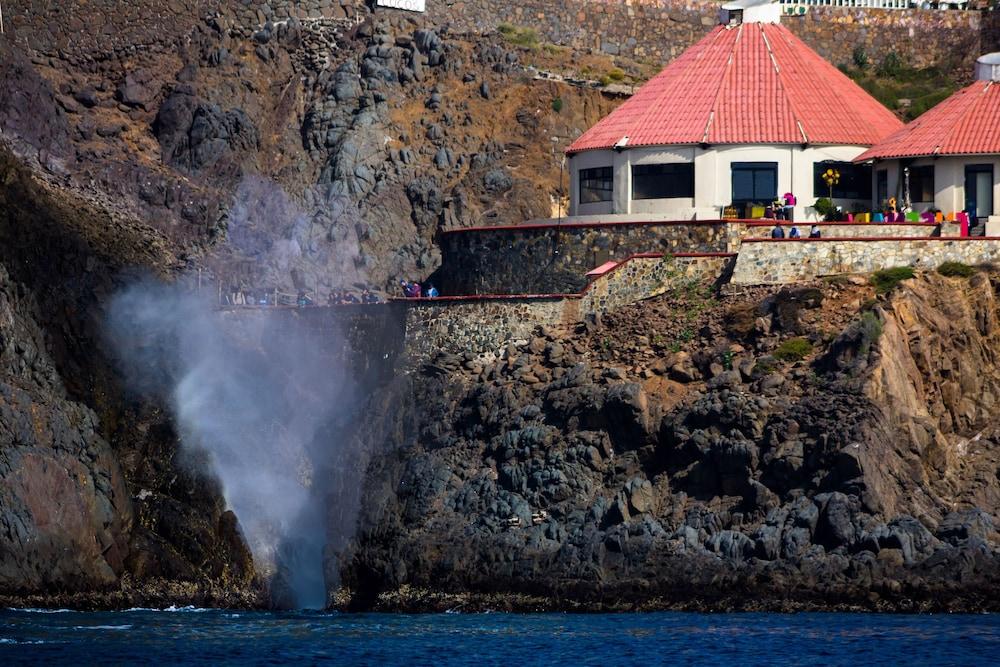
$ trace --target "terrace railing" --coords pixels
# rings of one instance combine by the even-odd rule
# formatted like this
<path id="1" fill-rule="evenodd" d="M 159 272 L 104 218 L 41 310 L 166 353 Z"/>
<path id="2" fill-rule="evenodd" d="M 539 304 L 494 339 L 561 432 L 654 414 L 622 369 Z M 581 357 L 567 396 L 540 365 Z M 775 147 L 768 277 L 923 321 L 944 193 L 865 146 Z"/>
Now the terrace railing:
<path id="1" fill-rule="evenodd" d="M 804 14 L 809 6 L 825 6 L 859 8 L 896 9 L 902 10 L 909 9 L 982 9 L 987 3 L 980 0 L 779 0 L 780 4 L 786 7 L 785 14 Z"/>

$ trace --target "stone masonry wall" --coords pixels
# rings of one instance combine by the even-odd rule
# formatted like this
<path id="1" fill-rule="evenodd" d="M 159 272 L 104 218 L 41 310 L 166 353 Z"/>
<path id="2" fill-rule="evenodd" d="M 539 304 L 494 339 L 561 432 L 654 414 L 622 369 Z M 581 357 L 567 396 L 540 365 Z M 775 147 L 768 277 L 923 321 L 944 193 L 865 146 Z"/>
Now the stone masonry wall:
<path id="1" fill-rule="evenodd" d="M 907 237 L 926 237 L 942 235 L 940 227 L 935 224 L 891 224 L 873 223 L 863 224 L 854 223 L 850 224 L 820 224 L 819 227 L 823 238 L 892 237 L 896 238 Z M 769 238 L 773 227 L 770 224 L 747 226 L 745 238 Z M 810 223 L 798 223 L 801 234 L 807 235 L 810 229 Z M 787 234 L 790 225 L 783 224 Z"/>
<path id="2" fill-rule="evenodd" d="M 477 355 L 499 355 L 508 342 L 528 339 L 537 326 L 557 326 L 575 317 L 576 299 L 555 297 L 505 300 L 471 300 L 463 302 L 445 301 L 408 304 L 406 323 L 407 360 L 411 363 L 419 363 L 431 359 L 440 351 L 454 354 L 471 353 Z"/>
<path id="3" fill-rule="evenodd" d="M 462 32 L 480 32 L 493 30 L 502 22 L 534 27 L 546 41 L 564 45 L 661 63 L 669 62 L 717 24 L 718 3 L 705 0 L 517 0 L 509 2 L 494 2 L 490 0 L 442 0 L 428 3 L 428 12 L 432 20 Z M 877 63 L 890 51 L 896 51 L 904 61 L 917 66 L 937 65 L 969 78 L 973 60 L 982 53 L 995 49 L 1000 41 L 994 16 L 977 12 L 869 9 L 865 8 L 810 7 L 805 16 L 783 18 L 783 23 L 805 42 L 834 64 L 849 63 L 854 48 L 861 45 Z"/>
<path id="4" fill-rule="evenodd" d="M 686 284 L 693 279 L 717 279 L 732 265 L 733 257 L 674 258 L 669 256 L 634 258 L 617 269 L 598 278 L 582 295 L 475 299 L 452 301 L 429 301 L 403 302 L 408 308 L 406 323 L 407 358 L 410 363 L 418 363 L 432 359 L 439 351 L 454 354 L 499 355 L 508 343 L 528 340 L 536 328 L 575 324 L 592 314 L 604 312 L 665 293 L 672 287 Z"/>
<path id="5" fill-rule="evenodd" d="M 738 230 L 721 221 L 678 224 L 619 224 L 587 227 L 561 226 L 516 227 L 510 229 L 470 230 L 445 233 L 441 237 L 442 265 L 431 281 L 445 294 L 510 294 L 577 293 L 586 285 L 585 273 L 610 260 L 621 261 L 632 255 L 646 253 L 699 252 L 729 252 L 739 242 Z"/>
<path id="6" fill-rule="evenodd" d="M 924 269 L 933 269 L 950 260 L 972 265 L 1000 262 L 1000 240 L 992 239 L 923 239 L 871 241 L 848 240 L 824 241 L 764 241 L 748 242 L 743 245 L 735 266 L 732 283 L 739 285 L 781 284 L 809 280 L 822 276 L 852 273 L 869 273 L 877 270 L 899 266 L 911 266 Z"/>
<path id="7" fill-rule="evenodd" d="M 76 0 L 3 0 L 5 37 L 45 55 L 62 57 L 77 63 L 110 60 L 148 51 L 157 52 L 177 48 L 198 24 L 210 16 L 220 16 L 225 24 L 238 26 L 246 30 L 255 30 L 267 21 L 295 17 L 300 19 L 349 18 L 364 11 L 364 0 L 127 0 Z"/>
<path id="8" fill-rule="evenodd" d="M 705 279 L 715 280 L 726 273 L 728 267 L 735 262 L 735 257 L 689 257 L 675 258 L 669 255 L 657 257 L 635 257 L 592 283 L 584 293 L 578 306 L 581 316 L 608 311 L 662 294 L 678 284 Z"/>
<path id="9" fill-rule="evenodd" d="M 268 20 L 344 18 L 367 14 L 364 0 L 107 0 L 3 0 L 6 37 L 45 54 L 79 60 L 105 60 L 147 50 L 174 48 L 204 17 L 218 15 L 230 23 L 252 31 Z M 429 0 L 425 19 L 414 13 L 378 8 L 378 12 L 449 27 L 454 31 L 477 33 L 494 30 L 502 21 L 536 28 L 545 41 L 658 63 L 670 62 L 717 23 L 718 2 L 708 0 L 511 0 L 503 3 L 490 0 Z M 854 48 L 861 45 L 877 62 L 890 51 L 896 51 L 905 61 L 918 66 L 937 65 L 968 78 L 972 63 L 979 54 L 1000 48 L 1000 15 L 996 12 L 886 10 L 811 6 L 805 16 L 783 18 L 784 24 L 835 65 L 849 61 Z"/>

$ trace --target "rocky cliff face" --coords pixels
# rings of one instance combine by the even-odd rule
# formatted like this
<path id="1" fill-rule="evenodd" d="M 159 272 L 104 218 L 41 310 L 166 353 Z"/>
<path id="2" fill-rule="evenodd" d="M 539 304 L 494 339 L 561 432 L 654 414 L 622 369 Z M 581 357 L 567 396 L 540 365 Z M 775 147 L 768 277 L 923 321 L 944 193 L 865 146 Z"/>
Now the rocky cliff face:
<path id="1" fill-rule="evenodd" d="M 519 49 L 497 36 L 473 41 L 397 15 L 389 20 L 249 21 L 241 3 L 135 3 L 116 13 L 105 3 L 88 3 L 75 12 L 28 2 L 4 7 L 9 32 L 0 38 L 0 264 L 3 424 L 0 440 L 0 595 L 27 604 L 127 605 L 165 603 L 263 604 L 263 589 L 232 512 L 227 511 L 217 482 L 181 451 L 175 427 L 159 398 L 127 391 L 104 344 L 107 298 L 141 274 L 168 278 L 198 273 L 211 286 L 313 291 L 322 299 L 328 290 L 361 284 L 380 286 L 429 275 L 439 263 L 434 237 L 439 227 L 547 215 L 558 192 L 558 171 L 556 134 L 564 143 L 615 104 L 597 91 L 534 79 L 521 58 L 570 69 L 572 54 Z"/>
<path id="2" fill-rule="evenodd" d="M 0 36 L 0 603 L 37 605 L 266 604 L 264 586 L 216 481 L 180 449 L 175 425 L 158 398 L 127 390 L 103 341 L 107 298 L 140 273 L 172 278 L 200 271 L 212 285 L 317 291 L 428 276 L 437 268 L 436 234 L 443 227 L 519 221 L 549 212 L 561 193 L 559 149 L 617 102 L 587 86 L 568 85 L 537 73 L 608 72 L 607 57 L 452 33 L 398 14 L 386 20 L 247 22 L 236 3 L 177 0 L 166 8 L 175 18 L 151 29 L 136 2 L 120 15 L 108 16 L 105 3 L 88 3 L 79 16 L 60 6 L 49 21 L 12 21 L 14 40 Z M 589 607 L 869 606 L 875 608 L 991 608 L 995 603 L 997 476 L 995 416 L 996 293 L 992 274 L 982 273 L 965 283 L 928 275 L 873 303 L 867 285 L 831 284 L 718 298 L 696 286 L 568 330 L 543 331 L 492 359 L 441 357 L 425 368 L 404 368 L 338 436 L 357 439 L 358 460 L 327 462 L 341 474 L 329 514 L 328 579 L 344 581 L 331 598 L 347 607 L 418 608 L 454 606 Z M 357 539 L 345 540 L 355 509 L 362 511 Z M 613 63 L 641 78 L 643 66 L 619 58 Z M 49 11 L 48 3 L 25 2 L 23 11 Z M 364 490 L 341 483 L 364 477 Z"/>
<path id="3" fill-rule="evenodd" d="M 347 574 L 340 604 L 389 608 L 505 607 L 522 608 L 776 608 L 991 609 L 997 559 L 997 447 L 991 439 L 993 366 L 986 360 L 996 344 L 996 287 L 984 273 L 969 282 L 926 275 L 875 301 L 868 286 L 826 284 L 719 299 L 680 293 L 637 306 L 573 331 L 545 331 L 523 345 L 512 344 L 499 361 L 441 359 L 409 376 L 401 393 L 409 395 L 388 417 L 392 446 L 372 467 L 358 542 L 343 557 Z"/>

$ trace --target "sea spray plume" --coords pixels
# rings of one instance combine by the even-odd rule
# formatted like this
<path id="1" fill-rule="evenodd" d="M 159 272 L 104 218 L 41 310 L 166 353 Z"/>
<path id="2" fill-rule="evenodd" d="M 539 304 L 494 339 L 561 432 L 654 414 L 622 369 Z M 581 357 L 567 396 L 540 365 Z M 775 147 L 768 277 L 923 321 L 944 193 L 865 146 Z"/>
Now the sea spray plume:
<path id="1" fill-rule="evenodd" d="M 316 186 L 304 190 L 301 201 L 294 200 L 274 181 L 255 175 L 248 175 L 240 182 L 227 215 L 227 239 L 221 258 L 223 262 L 252 265 L 253 276 L 239 276 L 254 282 L 253 287 L 270 286 L 290 290 L 310 289 L 321 295 L 332 289 L 341 289 L 367 283 L 358 238 L 359 230 L 365 228 L 356 204 L 345 197 L 334 194 L 327 188 Z M 223 275 L 231 272 L 223 268 L 218 274 Z"/>
<path id="2" fill-rule="evenodd" d="M 340 478 L 325 467 L 332 462 L 352 459 L 352 453 L 337 449 L 350 445 L 334 436 L 350 417 L 356 395 L 350 379 L 328 351 L 342 341 L 326 317 L 324 331 L 312 331 L 295 310 L 247 311 L 225 314 L 216 310 L 213 304 L 180 288 L 145 278 L 115 296 L 109 305 L 108 329 L 126 377 L 137 391 L 169 403 L 185 451 L 203 453 L 222 487 L 227 504 L 236 514 L 260 572 L 272 579 L 272 590 L 290 589 L 298 606 L 321 607 L 325 601 L 322 553 L 326 540 L 324 514 L 329 479 Z"/>

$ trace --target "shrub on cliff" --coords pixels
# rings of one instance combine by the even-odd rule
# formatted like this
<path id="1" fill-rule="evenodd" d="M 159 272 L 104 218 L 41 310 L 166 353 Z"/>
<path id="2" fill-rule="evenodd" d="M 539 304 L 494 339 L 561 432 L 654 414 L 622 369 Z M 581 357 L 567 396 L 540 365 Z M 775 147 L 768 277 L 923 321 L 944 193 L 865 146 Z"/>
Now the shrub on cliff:
<path id="1" fill-rule="evenodd" d="M 961 277 L 966 278 L 971 276 L 976 272 L 976 268 L 960 262 L 949 261 L 941 264 L 937 270 L 940 275 L 948 277 Z"/>
<path id="2" fill-rule="evenodd" d="M 800 361 L 810 355 L 813 350 L 813 346 L 811 342 L 804 338 L 793 338 L 782 342 L 773 354 L 774 357 L 783 361 Z"/>
<path id="3" fill-rule="evenodd" d="M 537 32 L 534 28 L 515 26 L 508 23 L 501 23 L 498 27 L 498 31 L 509 43 L 533 50 L 540 48 L 540 40 Z"/>
<path id="4" fill-rule="evenodd" d="M 900 282 L 914 277 L 914 271 L 912 267 L 895 267 L 877 271 L 872 274 L 870 281 L 875 288 L 876 294 L 886 294 L 893 290 Z"/>

